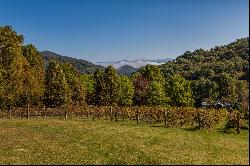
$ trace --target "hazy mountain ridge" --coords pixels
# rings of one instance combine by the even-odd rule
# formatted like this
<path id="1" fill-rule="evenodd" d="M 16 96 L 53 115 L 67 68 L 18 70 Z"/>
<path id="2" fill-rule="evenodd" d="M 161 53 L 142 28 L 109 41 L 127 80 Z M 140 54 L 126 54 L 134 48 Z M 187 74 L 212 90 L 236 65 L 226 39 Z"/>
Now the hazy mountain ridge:
<path id="1" fill-rule="evenodd" d="M 46 64 L 48 61 L 53 59 L 58 61 L 61 62 L 68 62 L 72 64 L 73 64 L 76 69 L 77 70 L 81 73 L 94 73 L 97 68 L 101 69 L 105 69 L 106 68 L 100 65 L 95 65 L 95 64 L 88 61 L 82 59 L 78 59 L 66 56 L 61 55 L 47 50 L 43 51 L 41 53 L 45 61 Z"/>
<path id="2" fill-rule="evenodd" d="M 139 68 L 135 68 L 129 65 L 124 65 L 120 67 L 117 69 L 118 74 L 127 75 L 128 76 L 137 71 L 138 69 Z"/>

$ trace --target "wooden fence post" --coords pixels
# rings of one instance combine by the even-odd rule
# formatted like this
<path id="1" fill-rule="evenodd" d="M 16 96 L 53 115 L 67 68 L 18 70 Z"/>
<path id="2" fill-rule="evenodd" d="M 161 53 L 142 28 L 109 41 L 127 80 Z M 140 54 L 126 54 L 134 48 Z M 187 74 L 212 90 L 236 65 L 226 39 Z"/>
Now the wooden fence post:
<path id="1" fill-rule="evenodd" d="M 199 110 L 198 112 L 198 123 L 199 129 L 200 131 L 202 127 L 201 126 L 201 119 L 200 115 L 201 117 Z"/>
<path id="2" fill-rule="evenodd" d="M 113 119 L 113 115 L 112 110 L 112 106 L 110 106 L 110 110 L 111 118 L 111 122 Z"/>
<path id="3" fill-rule="evenodd" d="M 114 117 L 115 117 L 115 121 L 117 121 L 117 112 L 115 110 Z"/>
<path id="4" fill-rule="evenodd" d="M 11 112 L 12 112 L 11 105 L 9 108 L 9 119 L 13 118 L 12 117 Z"/>
<path id="5" fill-rule="evenodd" d="M 99 109 L 97 108 L 98 109 L 94 109 L 93 113 L 92 111 L 93 115 L 92 116 L 93 120 L 95 120 L 95 113 L 98 111 L 95 111 Z"/>
<path id="6" fill-rule="evenodd" d="M 107 121 L 108 119 L 108 112 L 106 108 L 105 109 L 105 115 Z"/>
<path id="7" fill-rule="evenodd" d="M 44 118 L 46 118 L 46 108 L 45 104 L 43 108 L 44 114 Z"/>
<path id="8" fill-rule="evenodd" d="M 237 110 L 237 116 L 236 123 L 236 127 L 237 133 L 240 133 L 239 124 L 240 126 L 240 114 Z"/>
<path id="9" fill-rule="evenodd" d="M 166 128 L 167 126 L 167 120 L 166 115 L 167 117 L 166 112 L 166 110 L 164 110 L 164 123 Z"/>
<path id="10" fill-rule="evenodd" d="M 27 108 L 26 109 L 27 113 L 26 118 L 29 119 L 30 115 L 29 106 L 30 108 L 29 104 L 27 104 Z"/>
<path id="11" fill-rule="evenodd" d="M 64 115 L 65 119 L 67 119 L 67 107 L 65 106 L 63 106 L 64 112 L 65 117 Z"/>
<path id="12" fill-rule="evenodd" d="M 136 116 L 137 124 L 139 124 L 139 111 L 137 106 L 136 108 Z"/>

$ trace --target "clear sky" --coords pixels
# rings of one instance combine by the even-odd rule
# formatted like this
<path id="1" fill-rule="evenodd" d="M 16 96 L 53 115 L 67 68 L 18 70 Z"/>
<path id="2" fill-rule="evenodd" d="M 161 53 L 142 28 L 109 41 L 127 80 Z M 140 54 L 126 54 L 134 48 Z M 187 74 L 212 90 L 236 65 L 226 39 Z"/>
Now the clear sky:
<path id="1" fill-rule="evenodd" d="M 236 39 L 249 36 L 249 0 L 0 0 L 0 26 L 7 25 L 11 25 L 19 33 L 23 34 L 25 38 L 25 44 L 32 43 L 41 51 L 48 50 L 64 55 L 87 60 L 94 62 L 99 61 L 115 61 L 125 59 L 130 60 L 140 58 L 154 59 L 170 57 L 168 58 L 175 58 L 188 50 L 192 50 L 200 48 L 208 49 L 217 45 L 228 44 Z"/>

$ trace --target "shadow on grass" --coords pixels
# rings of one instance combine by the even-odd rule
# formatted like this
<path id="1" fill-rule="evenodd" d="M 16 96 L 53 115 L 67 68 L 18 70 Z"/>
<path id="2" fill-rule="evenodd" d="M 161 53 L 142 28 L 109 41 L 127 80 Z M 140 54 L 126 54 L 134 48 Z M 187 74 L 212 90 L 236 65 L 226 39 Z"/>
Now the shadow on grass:
<path id="1" fill-rule="evenodd" d="M 195 131 L 200 130 L 199 127 L 200 126 L 194 126 L 196 127 L 183 128 L 181 129 L 188 131 Z"/>
<path id="2" fill-rule="evenodd" d="M 218 132 L 226 134 L 237 134 L 236 128 L 230 127 L 225 127 L 227 126 L 220 128 L 217 129 Z M 239 129 L 244 131 L 245 130 L 249 130 L 249 128 L 245 126 L 241 127 L 239 127 L 241 128 Z"/>

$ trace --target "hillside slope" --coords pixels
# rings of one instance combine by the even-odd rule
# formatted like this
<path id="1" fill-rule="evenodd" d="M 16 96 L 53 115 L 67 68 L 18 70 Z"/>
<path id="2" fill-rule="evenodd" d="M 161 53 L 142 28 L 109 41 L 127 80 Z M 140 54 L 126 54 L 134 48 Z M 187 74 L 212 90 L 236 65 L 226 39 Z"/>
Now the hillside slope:
<path id="1" fill-rule="evenodd" d="M 210 50 L 198 49 L 192 52 L 188 51 L 174 60 L 161 65 L 160 66 L 162 72 L 166 78 L 175 73 L 181 74 L 186 78 L 192 80 L 197 79 L 202 76 L 206 78 L 211 78 L 215 76 L 219 76 L 223 73 L 229 74 L 231 76 L 241 80 L 249 80 L 249 61 L 248 63 L 249 57 L 249 37 L 245 38 L 239 39 L 227 45 L 220 46 L 216 46 Z"/>
<path id="2" fill-rule="evenodd" d="M 105 67 L 98 65 L 96 65 L 92 63 L 85 60 L 79 59 L 74 58 L 60 55 L 50 51 L 45 50 L 47 51 L 42 51 L 41 53 L 45 61 L 46 64 L 48 61 L 53 59 L 58 61 L 61 62 L 68 62 L 74 65 L 77 71 L 79 71 L 81 73 L 94 73 L 97 68 L 102 70 L 106 68 Z"/>
<path id="3" fill-rule="evenodd" d="M 125 65 L 120 67 L 117 69 L 118 74 L 127 75 L 128 76 L 137 71 L 138 69 L 133 67 L 129 65 Z"/>

